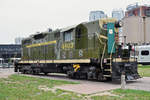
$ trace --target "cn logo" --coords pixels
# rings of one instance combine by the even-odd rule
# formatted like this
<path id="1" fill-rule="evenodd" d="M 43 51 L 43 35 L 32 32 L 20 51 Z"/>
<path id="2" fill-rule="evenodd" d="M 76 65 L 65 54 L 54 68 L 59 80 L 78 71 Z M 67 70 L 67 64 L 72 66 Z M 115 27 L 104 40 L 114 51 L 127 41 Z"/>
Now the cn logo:
<path id="1" fill-rule="evenodd" d="M 111 29 L 109 29 L 109 34 L 113 34 L 113 30 Z"/>

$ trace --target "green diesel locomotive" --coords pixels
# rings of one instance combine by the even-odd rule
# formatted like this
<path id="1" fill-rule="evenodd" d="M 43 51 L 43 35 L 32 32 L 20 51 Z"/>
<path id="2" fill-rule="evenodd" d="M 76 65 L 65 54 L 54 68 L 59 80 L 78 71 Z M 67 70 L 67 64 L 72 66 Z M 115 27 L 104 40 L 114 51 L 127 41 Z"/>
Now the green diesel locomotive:
<path id="1" fill-rule="evenodd" d="M 15 63 L 15 70 L 23 73 L 34 74 L 45 73 L 43 74 L 54 73 L 64 73 L 68 75 L 68 77 L 80 79 L 84 78 L 89 79 L 103 80 L 110 79 L 120 79 L 122 72 L 126 74 L 126 80 L 138 79 L 139 77 L 137 70 L 137 62 L 135 58 L 130 58 L 130 51 L 131 46 L 129 45 L 127 49 L 123 49 L 123 45 L 118 45 L 118 30 L 121 26 L 121 22 L 117 22 L 115 19 L 109 18 L 107 19 L 103 19 L 91 22 L 87 22 L 76 25 L 61 29 L 58 29 L 54 31 L 48 32 L 44 32 L 33 35 L 27 38 L 22 41 L 22 56 L 21 61 Z"/>

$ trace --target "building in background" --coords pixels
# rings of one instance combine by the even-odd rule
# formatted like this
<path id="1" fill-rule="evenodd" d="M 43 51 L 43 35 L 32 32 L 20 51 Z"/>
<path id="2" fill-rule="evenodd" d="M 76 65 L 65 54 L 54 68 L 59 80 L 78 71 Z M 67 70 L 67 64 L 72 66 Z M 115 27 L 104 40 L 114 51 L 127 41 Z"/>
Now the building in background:
<path id="1" fill-rule="evenodd" d="M 107 15 L 102 11 L 91 11 L 89 17 L 89 21 L 93 21 L 98 20 L 102 18 L 107 18 Z"/>
<path id="2" fill-rule="evenodd" d="M 125 15 L 126 17 L 135 16 L 146 17 L 150 17 L 150 6 L 146 5 L 138 5 L 136 2 L 136 5 L 130 5 L 126 8 L 127 12 L 126 10 Z"/>
<path id="3" fill-rule="evenodd" d="M 133 9 L 138 7 L 139 6 L 137 2 L 136 3 L 128 5 L 126 8 L 127 11 L 129 11 Z"/>
<path id="4" fill-rule="evenodd" d="M 3 59 L 4 59 L 4 63 L 8 63 L 11 59 L 20 58 L 21 58 L 21 45 L 17 45 L 7 44 L 0 44 L 0 58 Z"/>
<path id="5" fill-rule="evenodd" d="M 112 12 L 112 18 L 116 18 L 118 21 L 123 19 L 124 17 L 124 11 L 121 9 L 114 9 Z M 120 27 L 119 32 L 119 42 L 122 43 L 123 41 L 123 40 L 122 27 L 121 29 Z"/>
<path id="6" fill-rule="evenodd" d="M 135 16 L 130 16 L 132 17 L 127 17 L 123 18 L 123 24 L 124 22 L 123 29 L 123 36 L 126 36 L 126 40 L 123 41 L 126 41 L 128 43 L 136 43 L 142 45 L 140 44 L 146 43 L 150 43 L 150 17 L 146 17 L 145 19 L 145 17 Z"/>
<path id="7" fill-rule="evenodd" d="M 21 43 L 23 39 L 22 37 L 18 37 L 16 38 L 15 39 L 15 44 L 21 44 Z"/>
<path id="8" fill-rule="evenodd" d="M 125 17 L 123 19 L 123 24 L 124 22 L 123 29 L 123 36 L 127 37 L 123 40 L 126 41 L 128 43 L 133 43 L 140 44 L 140 45 L 144 43 L 150 43 L 150 27 L 149 29 L 150 23 L 150 6 L 144 5 L 138 5 L 137 3 L 134 5 L 130 5 L 127 7 L 127 11 L 125 13 Z"/>
<path id="9" fill-rule="evenodd" d="M 114 9 L 112 12 L 112 18 L 116 18 L 117 20 L 121 20 L 124 16 L 124 11 L 121 9 Z"/>

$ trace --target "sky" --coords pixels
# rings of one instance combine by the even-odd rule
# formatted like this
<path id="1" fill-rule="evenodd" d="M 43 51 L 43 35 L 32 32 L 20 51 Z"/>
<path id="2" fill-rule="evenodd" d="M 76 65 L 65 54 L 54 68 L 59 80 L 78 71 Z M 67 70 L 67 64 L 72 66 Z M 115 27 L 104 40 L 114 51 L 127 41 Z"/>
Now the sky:
<path id="1" fill-rule="evenodd" d="M 112 9 L 121 8 L 125 10 L 127 5 L 139 2 L 143 4 L 147 4 L 150 5 L 150 0 L 0 0 L 0 44 L 14 44 L 14 39 L 17 37 L 27 37 L 32 34 L 34 34 L 37 32 L 41 32 L 45 31 L 49 28 L 55 29 L 59 28 L 63 28 L 69 26 L 81 23 L 89 20 L 89 15 L 90 11 L 97 10 L 101 10 L 105 12 L 110 18 L 111 16 Z"/>

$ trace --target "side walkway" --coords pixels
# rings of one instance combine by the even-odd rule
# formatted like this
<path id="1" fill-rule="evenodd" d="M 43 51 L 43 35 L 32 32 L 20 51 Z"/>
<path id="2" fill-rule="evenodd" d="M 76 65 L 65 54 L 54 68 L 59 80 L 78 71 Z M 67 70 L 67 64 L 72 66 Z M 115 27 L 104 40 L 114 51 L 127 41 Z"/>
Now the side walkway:
<path id="1" fill-rule="evenodd" d="M 150 77 L 144 77 L 136 81 L 130 82 L 127 84 L 126 88 L 129 89 L 134 89 L 139 90 L 150 91 Z"/>
<path id="2" fill-rule="evenodd" d="M 0 68 L 0 78 L 6 78 L 11 75 L 15 73 L 13 68 Z"/>
<path id="3" fill-rule="evenodd" d="M 74 92 L 78 93 L 87 94 L 92 94 L 94 93 L 106 91 L 119 88 L 121 87 L 119 83 L 113 83 L 109 82 L 111 83 L 105 82 L 89 82 L 91 81 L 87 82 L 87 81 L 85 82 L 81 82 L 81 84 L 65 85 L 63 86 L 57 86 L 56 88 L 65 90 Z M 135 81 L 133 81 L 127 82 L 126 87 L 126 89 L 134 89 L 139 90 L 150 91 L 150 77 L 145 77 L 140 79 L 139 79 Z"/>

